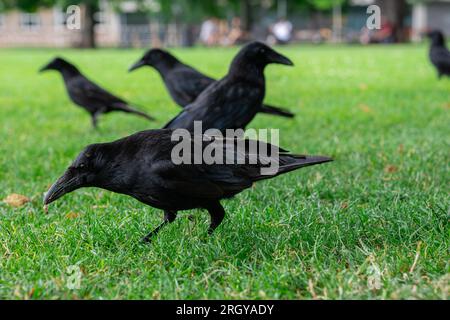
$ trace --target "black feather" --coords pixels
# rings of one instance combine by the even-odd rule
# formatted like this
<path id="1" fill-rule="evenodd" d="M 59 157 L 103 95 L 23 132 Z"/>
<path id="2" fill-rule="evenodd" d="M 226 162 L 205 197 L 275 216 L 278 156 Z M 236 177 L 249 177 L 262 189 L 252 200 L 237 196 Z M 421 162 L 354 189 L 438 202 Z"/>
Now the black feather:
<path id="1" fill-rule="evenodd" d="M 428 33 L 428 37 L 431 39 L 431 43 L 429 55 L 431 63 L 434 65 L 438 73 L 438 77 L 440 78 L 443 76 L 450 76 L 450 52 L 447 47 L 445 42 L 445 38 L 442 32 L 436 30 Z"/>

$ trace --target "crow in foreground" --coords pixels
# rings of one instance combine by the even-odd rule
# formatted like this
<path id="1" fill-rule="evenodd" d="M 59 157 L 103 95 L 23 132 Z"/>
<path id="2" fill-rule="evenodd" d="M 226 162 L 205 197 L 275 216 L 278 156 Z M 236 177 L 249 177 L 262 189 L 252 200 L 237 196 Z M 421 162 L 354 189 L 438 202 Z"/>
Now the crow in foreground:
<path id="1" fill-rule="evenodd" d="M 265 147 L 272 152 L 268 155 L 249 147 L 234 147 L 239 139 L 225 139 L 203 135 L 190 136 L 186 138 L 190 145 L 201 145 L 200 153 L 205 152 L 207 147 L 217 148 L 233 160 L 230 164 L 194 164 L 183 162 L 176 163 L 173 159 L 172 152 L 178 143 L 172 141 L 173 130 L 150 130 L 141 132 L 111 143 L 90 145 L 82 152 L 68 169 L 56 182 L 45 195 L 44 204 L 46 206 L 74 190 L 87 187 L 95 187 L 130 196 L 148 205 L 165 211 L 164 222 L 143 239 L 147 242 L 160 231 L 163 226 L 174 221 L 179 211 L 199 208 L 206 209 L 211 217 L 209 231 L 210 235 L 222 222 L 225 212 L 220 202 L 223 199 L 230 198 L 251 187 L 254 182 L 271 178 L 300 168 L 325 163 L 333 160 L 327 157 L 294 155 L 277 147 L 253 140 L 244 140 L 248 145 L 251 141 L 259 143 L 259 149 Z M 261 170 L 268 167 L 271 163 L 277 163 L 280 168 L 263 174 Z M 237 157 L 246 161 L 237 162 Z M 193 153 L 186 152 L 192 159 Z"/>
<path id="2" fill-rule="evenodd" d="M 216 80 L 205 75 L 190 66 L 184 64 L 168 52 L 160 49 L 151 49 L 142 58 L 129 69 L 130 72 L 144 66 L 150 66 L 155 68 L 160 74 L 172 98 L 179 106 L 184 107 L 195 101 L 198 96 L 209 86 L 216 81 Z M 287 110 L 280 108 L 267 105 L 263 105 L 259 112 L 267 114 L 276 115 L 289 118 L 293 118 L 295 115 Z"/>
<path id="3" fill-rule="evenodd" d="M 429 55 L 432 63 L 437 69 L 439 78 L 443 76 L 450 76 L 450 53 L 447 47 L 445 42 L 445 38 L 442 32 L 436 30 L 428 33 L 427 35 L 431 40 L 431 46 Z"/>
<path id="4" fill-rule="evenodd" d="M 182 129 L 194 130 L 194 121 L 201 121 L 203 130 L 216 129 L 223 131 L 227 129 L 244 129 L 252 121 L 254 117 L 261 109 L 265 94 L 265 83 L 264 70 L 267 65 L 273 63 L 291 66 L 293 65 L 292 61 L 280 54 L 261 42 L 254 42 L 247 45 L 241 49 L 232 62 L 228 73 L 224 78 L 211 84 L 207 89 L 202 92 L 194 102 L 185 107 L 181 113 L 165 126 L 165 128 L 173 129 L 184 128 Z"/>
<path id="5" fill-rule="evenodd" d="M 154 120 L 154 118 L 140 111 L 134 109 L 125 101 L 113 95 L 89 80 L 73 65 L 61 58 L 56 58 L 39 71 L 42 72 L 49 70 L 55 70 L 60 72 L 64 80 L 67 91 L 69 96 L 74 103 L 80 106 L 90 113 L 92 118 L 92 123 L 95 128 L 97 127 L 98 116 L 102 114 L 117 111 L 139 115 L 149 120 Z"/>

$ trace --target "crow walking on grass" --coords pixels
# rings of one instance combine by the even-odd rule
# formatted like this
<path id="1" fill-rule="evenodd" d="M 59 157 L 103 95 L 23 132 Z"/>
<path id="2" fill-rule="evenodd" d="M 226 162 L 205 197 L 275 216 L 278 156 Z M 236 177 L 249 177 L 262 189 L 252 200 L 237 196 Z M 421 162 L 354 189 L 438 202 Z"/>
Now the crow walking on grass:
<path id="1" fill-rule="evenodd" d="M 130 196 L 148 205 L 165 211 L 163 223 L 143 239 L 147 242 L 160 231 L 162 227 L 174 221 L 179 211 L 199 208 L 206 209 L 211 217 L 209 233 L 213 232 L 221 223 L 226 214 L 220 200 L 230 198 L 251 187 L 255 182 L 271 178 L 300 168 L 325 163 L 333 160 L 327 157 L 292 155 L 281 149 L 263 142 L 257 142 L 260 146 L 256 149 L 249 146 L 252 140 L 244 140 L 244 147 L 235 147 L 239 139 L 225 139 L 203 135 L 189 135 L 187 139 L 190 146 L 199 145 L 202 155 L 208 148 L 222 151 L 233 162 L 226 162 L 191 164 L 184 162 L 175 163 L 172 152 L 179 143 L 172 141 L 173 130 L 151 130 L 141 132 L 111 143 L 89 145 L 50 189 L 45 196 L 44 204 L 47 205 L 57 200 L 66 194 L 80 188 L 95 187 Z M 279 168 L 263 173 L 263 168 L 267 169 L 274 164 Z M 188 159 L 195 154 L 187 151 Z M 259 150 L 271 150 L 271 153 L 263 152 Z M 237 162 L 237 158 L 241 158 L 241 162 Z"/>
<path id="2" fill-rule="evenodd" d="M 179 106 L 184 107 L 195 101 L 198 96 L 209 86 L 215 82 L 216 80 L 201 73 L 197 70 L 181 62 L 168 52 L 160 49 L 151 49 L 144 56 L 129 69 L 130 72 L 144 66 L 152 66 L 159 72 L 169 93 L 172 98 Z M 290 118 L 294 118 L 294 114 L 287 110 L 277 107 L 267 105 L 264 104 L 258 112 Z"/>
<path id="3" fill-rule="evenodd" d="M 445 38 L 442 32 L 436 30 L 428 33 L 428 36 L 431 40 L 431 44 L 429 56 L 432 63 L 436 68 L 438 73 L 438 77 L 441 78 L 444 76 L 450 76 L 450 52 L 447 47 L 445 42 Z"/>
<path id="4" fill-rule="evenodd" d="M 293 65 L 292 61 L 261 42 L 253 42 L 241 49 L 232 62 L 228 74 L 222 79 L 212 84 L 203 91 L 194 102 L 185 107 L 182 112 L 165 126 L 165 128 L 173 129 L 184 128 L 182 129 L 194 130 L 194 121 L 201 121 L 203 130 L 216 129 L 223 131 L 227 129 L 244 129 L 261 109 L 265 94 L 265 80 L 264 71 L 266 66 L 273 63 L 291 66 Z"/>
<path id="5" fill-rule="evenodd" d="M 75 66 L 61 58 L 56 58 L 40 70 L 41 72 L 49 70 L 59 71 L 62 75 L 68 94 L 72 101 L 89 112 L 92 118 L 92 124 L 96 129 L 98 118 L 101 114 L 118 111 L 138 115 L 149 120 L 154 120 L 154 118 L 141 111 L 137 110 L 132 107 L 125 101 L 115 96 L 92 82 L 83 75 Z"/>

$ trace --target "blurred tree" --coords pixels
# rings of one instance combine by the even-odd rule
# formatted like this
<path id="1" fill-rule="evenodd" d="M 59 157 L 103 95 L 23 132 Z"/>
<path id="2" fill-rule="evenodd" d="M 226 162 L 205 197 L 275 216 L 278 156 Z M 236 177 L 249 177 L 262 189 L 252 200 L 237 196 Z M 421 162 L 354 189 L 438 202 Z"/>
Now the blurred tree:
<path id="1" fill-rule="evenodd" d="M 22 10 L 28 12 L 32 12 L 36 11 L 39 7 L 46 6 L 50 6 L 52 5 L 54 1 L 52 0 L 44 0 L 40 1 L 36 0 L 4 0 L 0 2 L 0 10 L 5 10 L 17 8 L 17 9 Z"/>
<path id="2" fill-rule="evenodd" d="M 243 30 L 250 30 L 254 20 L 254 10 L 256 6 L 260 5 L 263 0 L 189 0 L 153 0 L 158 2 L 160 6 L 160 14 L 167 20 L 172 20 L 177 17 L 187 23 L 200 22 L 207 17 L 227 18 L 232 15 L 239 15 L 241 18 Z M 145 8 L 145 4 L 149 0 L 139 0 L 141 7 Z"/>
<path id="3" fill-rule="evenodd" d="M 180 32 L 184 33 L 183 44 L 189 46 L 195 43 L 194 31 L 199 23 L 209 17 L 216 17 L 221 19 L 225 19 L 232 15 L 235 11 L 237 1 L 233 0 L 152 0 L 135 0 L 138 5 L 138 10 L 142 13 L 148 14 L 150 18 L 167 23 L 174 23 Z M 120 3 L 120 1 L 115 2 Z"/>
<path id="4" fill-rule="evenodd" d="M 288 0 L 288 3 L 292 3 L 296 8 L 306 10 L 325 11 L 329 11 L 334 8 L 332 7 L 339 6 L 343 6 L 349 2 L 349 0 Z"/>
<path id="5" fill-rule="evenodd" d="M 251 31 L 254 19 L 252 7 L 250 0 L 238 0 L 240 12 L 241 25 L 243 30 L 248 32 Z"/>
<path id="6" fill-rule="evenodd" d="M 199 22 L 209 16 L 220 18 L 226 18 L 233 15 L 239 15 L 241 19 L 241 25 L 244 31 L 250 31 L 255 21 L 255 13 L 257 8 L 262 6 L 267 7 L 267 0 L 167 0 L 153 0 L 149 2 L 158 2 L 158 10 L 152 9 L 152 6 L 148 6 L 149 0 L 137 0 L 142 11 L 160 15 L 167 21 L 179 20 L 186 23 Z M 338 6 L 348 3 L 348 0 L 273 0 L 271 8 L 276 7 L 278 1 L 282 1 L 286 8 L 285 11 L 290 13 L 294 9 L 304 9 L 312 11 L 330 11 L 333 7 Z"/>
<path id="7" fill-rule="evenodd" d="M 186 23 L 199 22 L 208 16 L 212 16 L 220 18 L 226 18 L 229 12 L 235 8 L 235 2 L 238 0 L 207 0 L 209 1 L 201 0 L 136 0 L 139 11 L 163 18 L 167 22 L 176 19 Z M 116 4 L 120 4 L 120 1 L 116 0 Z"/>
<path id="8" fill-rule="evenodd" d="M 405 27 L 404 22 L 407 11 L 408 5 L 406 0 L 377 0 L 376 4 L 380 6 L 382 12 L 384 17 L 393 25 L 395 41 L 398 42 L 402 42 L 406 40 L 407 36 L 405 31 Z"/>
<path id="9" fill-rule="evenodd" d="M 97 21 L 95 19 L 95 14 L 98 10 L 99 6 L 99 0 L 53 0 L 54 4 L 60 5 L 65 9 L 71 5 L 79 5 L 82 7 L 81 30 L 82 34 L 81 47 L 86 48 L 96 48 L 95 33 L 95 25 Z M 48 0 L 46 1 L 52 1 Z"/>
<path id="10" fill-rule="evenodd" d="M 343 4 L 347 2 L 347 0 L 305 0 L 316 9 L 320 11 L 321 10 L 330 10 L 334 7 L 338 6 L 342 6 Z"/>
<path id="11" fill-rule="evenodd" d="M 349 4 L 350 0 L 292 0 L 297 10 L 302 10 L 309 11 L 311 14 L 315 28 L 321 28 L 320 18 L 323 12 L 327 12 L 332 13 L 333 20 L 332 29 L 332 33 L 333 41 L 338 42 L 342 41 L 342 8 Z"/>

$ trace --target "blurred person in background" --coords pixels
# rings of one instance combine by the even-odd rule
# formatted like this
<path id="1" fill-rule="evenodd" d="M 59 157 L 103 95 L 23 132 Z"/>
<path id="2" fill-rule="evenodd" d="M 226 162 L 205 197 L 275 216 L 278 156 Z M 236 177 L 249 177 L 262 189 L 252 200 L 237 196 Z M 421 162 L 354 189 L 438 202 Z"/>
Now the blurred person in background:
<path id="1" fill-rule="evenodd" d="M 242 29 L 241 24 L 241 20 L 239 17 L 235 17 L 232 19 L 230 32 L 228 35 L 228 41 L 229 45 L 241 44 L 241 43 L 245 42 L 245 35 Z"/>
<path id="2" fill-rule="evenodd" d="M 202 23 L 200 32 L 199 39 L 201 43 L 207 46 L 212 46 L 216 44 L 217 44 L 218 40 L 219 26 L 216 18 L 210 17 Z"/>
<path id="3" fill-rule="evenodd" d="M 393 25 L 385 16 L 381 16 L 381 25 L 380 29 L 369 30 L 367 27 L 364 27 L 361 32 L 360 41 L 363 44 L 395 43 L 395 30 Z"/>
<path id="4" fill-rule="evenodd" d="M 292 23 L 285 18 L 281 18 L 273 25 L 271 29 L 271 33 L 274 38 L 276 44 L 282 44 L 280 45 L 288 44 L 292 39 L 293 26 Z"/>
<path id="5" fill-rule="evenodd" d="M 228 40 L 228 36 L 230 31 L 228 21 L 226 20 L 219 20 L 218 23 L 218 44 L 222 46 L 226 46 L 229 45 Z"/>

